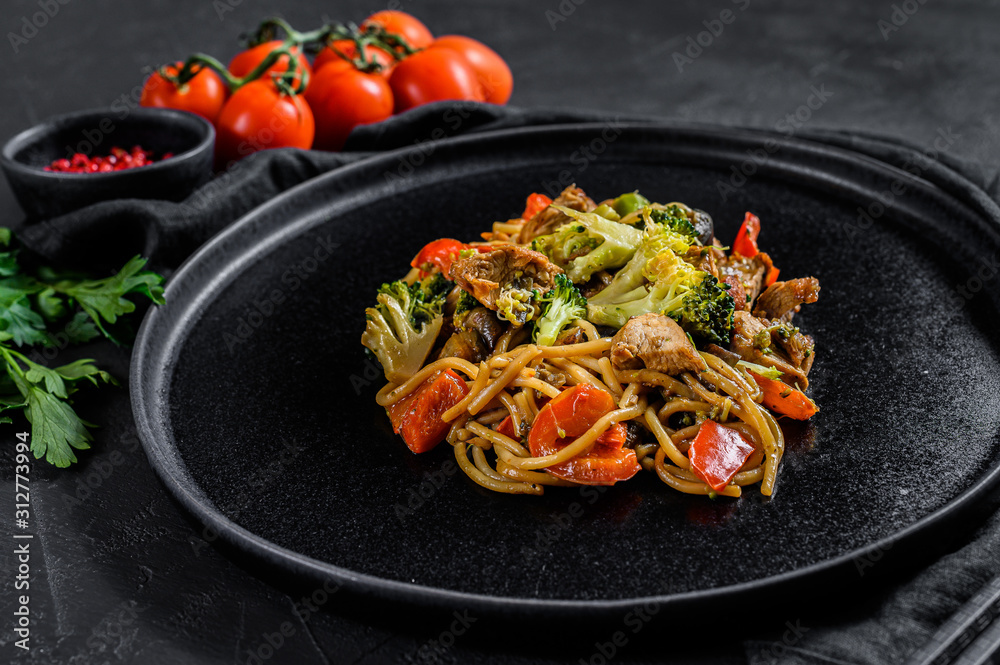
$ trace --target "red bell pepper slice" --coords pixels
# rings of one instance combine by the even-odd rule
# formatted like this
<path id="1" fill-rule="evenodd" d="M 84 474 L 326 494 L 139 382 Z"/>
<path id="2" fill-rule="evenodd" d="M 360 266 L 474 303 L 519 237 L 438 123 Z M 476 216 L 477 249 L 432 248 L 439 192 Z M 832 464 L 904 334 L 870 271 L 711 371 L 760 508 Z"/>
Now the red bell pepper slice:
<path id="1" fill-rule="evenodd" d="M 520 217 L 525 220 L 530 220 L 539 212 L 551 205 L 552 199 L 544 194 L 538 193 L 533 193 L 527 197 L 525 210 Z"/>
<path id="2" fill-rule="evenodd" d="M 394 431 L 401 436 L 408 447 L 415 453 L 422 453 L 432 449 L 443 440 L 451 424 L 441 420 L 441 415 L 463 399 L 469 390 L 464 380 L 452 370 L 448 369 L 431 376 L 409 395 L 392 405 L 387 409 Z"/>
<path id="3" fill-rule="evenodd" d="M 704 420 L 688 450 L 691 471 L 716 491 L 721 491 L 728 485 L 756 448 L 746 440 L 740 432 L 723 426 L 711 420 Z"/>
<path id="4" fill-rule="evenodd" d="M 426 277 L 430 272 L 429 265 L 438 267 L 446 278 L 450 278 L 450 270 L 454 261 L 458 259 L 460 252 L 470 247 L 466 244 L 452 238 L 442 238 L 431 242 L 424 246 L 411 262 L 412 267 L 420 269 L 420 278 Z"/>
<path id="5" fill-rule="evenodd" d="M 758 254 L 757 238 L 760 231 L 760 221 L 758 217 L 750 212 L 746 212 L 744 220 L 739 230 L 732 247 L 732 252 L 740 256 L 748 258 L 752 258 Z"/>
<path id="6" fill-rule="evenodd" d="M 798 420 L 807 420 L 817 413 L 819 409 L 813 401 L 801 391 L 790 386 L 780 380 L 767 378 L 748 369 L 748 371 L 763 391 L 763 405 L 776 413 Z"/>
<path id="7" fill-rule="evenodd" d="M 561 392 L 541 409 L 535 419 L 528 437 L 529 450 L 533 456 L 543 456 L 555 453 L 583 434 L 602 417 L 615 409 L 616 405 L 611 395 L 588 384 L 579 384 Z M 617 423 L 601 436 L 587 453 L 544 469 L 554 476 L 582 484 L 609 485 L 633 477 L 640 469 L 634 451 L 624 446 L 627 431 L 624 423 Z"/>

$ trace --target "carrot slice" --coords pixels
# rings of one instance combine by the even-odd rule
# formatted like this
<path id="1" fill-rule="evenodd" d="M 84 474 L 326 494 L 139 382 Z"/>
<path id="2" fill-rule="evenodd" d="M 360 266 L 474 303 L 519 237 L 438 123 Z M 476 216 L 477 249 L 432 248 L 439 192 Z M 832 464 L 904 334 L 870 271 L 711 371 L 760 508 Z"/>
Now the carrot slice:
<path id="1" fill-rule="evenodd" d="M 763 404 L 769 409 L 779 414 L 798 420 L 807 420 L 817 413 L 819 409 L 813 401 L 801 391 L 790 386 L 780 380 L 767 378 L 750 370 L 748 370 L 763 392 Z"/>

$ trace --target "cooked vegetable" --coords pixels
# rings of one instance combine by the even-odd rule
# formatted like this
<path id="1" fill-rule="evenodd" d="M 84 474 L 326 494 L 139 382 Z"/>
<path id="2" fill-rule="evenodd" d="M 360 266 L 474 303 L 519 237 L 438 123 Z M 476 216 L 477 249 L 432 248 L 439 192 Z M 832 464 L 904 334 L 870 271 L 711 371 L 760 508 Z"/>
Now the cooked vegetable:
<path id="1" fill-rule="evenodd" d="M 501 290 L 496 300 L 497 310 L 497 315 L 503 319 L 518 326 L 523 325 L 535 317 L 535 302 L 537 291 L 509 285 Z"/>
<path id="2" fill-rule="evenodd" d="M 643 237 L 643 232 L 626 225 L 607 219 L 592 212 L 584 213 L 566 207 L 551 206 L 575 220 L 557 228 L 554 233 L 536 238 L 532 243 L 532 248 L 545 254 L 557 265 L 563 268 L 574 283 L 579 284 L 588 281 L 593 274 L 601 270 L 612 270 L 625 265 L 634 254 Z"/>
<path id="3" fill-rule="evenodd" d="M 410 286 L 401 280 L 380 286 L 376 306 L 366 309 L 366 329 L 362 337 L 362 344 L 372 351 L 380 362 L 387 380 L 396 383 L 402 383 L 419 370 L 432 348 L 443 323 L 441 311 L 446 294 L 434 293 L 432 289 L 425 289 L 421 282 Z"/>
<path id="4" fill-rule="evenodd" d="M 692 245 L 698 243 L 699 232 L 688 218 L 685 212 L 681 210 L 677 205 L 670 206 L 666 209 L 650 209 L 649 214 L 650 220 L 654 223 L 661 225 L 687 239 L 688 244 Z"/>
<path id="5" fill-rule="evenodd" d="M 442 238 L 431 242 L 424 246 L 411 262 L 412 267 L 420 269 L 422 277 L 430 273 L 435 266 L 448 278 L 452 263 L 459 258 L 462 251 L 468 249 L 468 245 L 457 240 L 449 238 Z"/>
<path id="6" fill-rule="evenodd" d="M 798 420 L 807 420 L 817 413 L 819 409 L 814 402 L 801 391 L 792 387 L 781 381 L 767 377 L 752 370 L 748 371 L 763 391 L 763 405 L 779 414 Z"/>
<path id="7" fill-rule="evenodd" d="M 585 318 L 587 313 L 587 301 L 564 273 L 555 277 L 555 287 L 540 297 L 539 302 L 542 308 L 542 314 L 535 324 L 534 338 L 536 343 L 543 346 L 549 346 L 554 345 L 561 331 L 575 320 Z"/>
<path id="8" fill-rule="evenodd" d="M 438 373 L 428 378 L 412 393 L 389 408 L 388 413 L 395 432 L 401 436 L 413 453 L 422 453 L 431 449 L 442 441 L 450 425 L 441 419 L 441 415 L 460 401 L 468 392 L 467 384 L 456 373 L 449 369 Z"/>
<path id="9" fill-rule="evenodd" d="M 641 274 L 650 284 L 627 288 L 637 281 L 637 266 L 626 266 L 619 274 L 626 273 L 618 285 L 613 281 L 608 288 L 590 299 L 588 307 L 588 319 L 595 324 L 622 327 L 630 317 L 648 313 L 666 314 L 675 320 L 689 333 L 716 343 L 728 345 L 734 308 L 733 299 L 713 275 L 697 269 L 681 259 L 670 249 L 665 249 L 646 262 Z"/>
<path id="10" fill-rule="evenodd" d="M 552 199 L 545 194 L 537 193 L 533 193 L 527 197 L 525 208 L 521 215 L 522 219 L 527 220 L 531 219 L 537 214 L 552 204 Z"/>
<path id="11" fill-rule="evenodd" d="M 755 449 L 737 430 L 720 425 L 712 420 L 704 420 L 688 450 L 691 471 L 716 491 L 721 491 L 729 484 Z"/>
<path id="12" fill-rule="evenodd" d="M 749 212 L 747 212 L 732 247 L 733 253 L 747 258 L 753 258 L 759 251 L 757 244 L 757 238 L 760 232 L 760 221 L 757 216 Z"/>
<path id="13" fill-rule="evenodd" d="M 615 402 L 611 394 L 584 383 L 562 391 L 541 409 L 535 419 L 528 437 L 528 445 L 532 455 L 541 456 L 555 453 L 585 433 L 602 417 L 615 409 Z M 589 452 L 562 463 L 547 467 L 546 471 L 555 476 L 581 484 L 600 485 L 612 485 L 616 482 L 629 479 L 640 470 L 634 451 L 623 447 L 626 438 L 625 425 L 617 422 L 599 438 Z"/>
<path id="14" fill-rule="evenodd" d="M 652 203 L 647 198 L 635 191 L 635 192 L 626 193 L 619 196 L 612 202 L 612 207 L 619 216 L 623 217 Z"/>

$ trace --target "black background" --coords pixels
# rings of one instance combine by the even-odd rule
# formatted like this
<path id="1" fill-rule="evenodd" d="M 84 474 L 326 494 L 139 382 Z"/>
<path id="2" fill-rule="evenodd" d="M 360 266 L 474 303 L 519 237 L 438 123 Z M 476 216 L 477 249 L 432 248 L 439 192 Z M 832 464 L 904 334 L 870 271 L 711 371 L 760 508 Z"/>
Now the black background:
<path id="1" fill-rule="evenodd" d="M 984 182 L 991 182 L 998 168 L 1000 7 L 996 2 L 823 3 L 779 2 L 613 2 L 606 0 L 436 2 L 405 0 L 388 5 L 420 16 L 435 34 L 463 33 L 492 45 L 509 63 L 515 75 L 514 106 L 584 109 L 773 128 L 806 104 L 815 87 L 830 97 L 804 121 L 809 128 L 833 127 L 880 133 L 929 147 L 941 131 L 957 136 L 949 151 L 974 163 Z M 83 397 L 79 411 L 101 425 L 95 446 L 71 471 L 57 471 L 39 463 L 32 466 L 32 506 L 36 529 L 32 585 L 32 652 L 22 655 L 12 646 L 8 619 L 3 620 L 0 661 L 43 663 L 244 663 L 289 625 L 290 634 L 268 662 L 294 663 L 455 662 L 587 662 L 619 625 L 535 635 L 525 646 L 514 628 L 480 621 L 443 654 L 419 649 L 448 629 L 449 617 L 363 606 L 357 599 L 334 596 L 305 623 L 295 618 L 294 604 L 311 589 L 297 590 L 204 541 L 202 530 L 182 513 L 153 475 L 134 433 L 126 389 Z M 327 18 L 358 21 L 387 4 L 185 0 L 146 2 L 99 0 L 48 1 L 58 12 L 14 51 L 9 37 L 42 9 L 38 0 L 4 0 L 1 21 L 0 135 L 5 137 L 55 114 L 138 99 L 139 86 L 149 68 L 199 50 L 227 60 L 239 49 L 238 36 L 275 12 L 304 30 Z M 689 641 L 684 626 L 659 622 L 615 658 L 615 662 L 660 662 L 682 645 L 686 662 L 744 663 L 743 638 L 777 639 L 785 621 L 797 621 L 800 615 L 776 616 L 747 632 L 740 616 L 753 608 L 721 609 L 716 639 Z M 837 610 L 808 621 L 832 623 L 875 610 L 881 589 L 873 588 L 869 597 L 817 600 Z M 680 72 L 674 57 L 727 8 L 736 17 Z M 119 378 L 128 376 L 128 351 L 94 345 L 64 354 L 96 356 Z M 9 617 L 14 559 L 4 546 L 2 616 Z M 16 225 L 21 215 L 4 182 L 0 187 L 0 206 L 7 224 Z M 3 497 L 12 496 L 11 463 L 5 463 Z M 4 425 L 4 455 L 12 448 L 12 429 Z M 896 4 L 899 29 L 888 32 Z"/>

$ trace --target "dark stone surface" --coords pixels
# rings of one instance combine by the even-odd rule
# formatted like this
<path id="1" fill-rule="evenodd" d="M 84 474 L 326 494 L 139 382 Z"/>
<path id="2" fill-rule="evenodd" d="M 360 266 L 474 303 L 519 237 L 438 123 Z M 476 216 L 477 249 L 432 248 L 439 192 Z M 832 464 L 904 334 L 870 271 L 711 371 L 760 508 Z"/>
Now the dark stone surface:
<path id="1" fill-rule="evenodd" d="M 999 10 L 990 2 L 926 3 L 897 29 L 882 35 L 878 21 L 891 21 L 892 3 L 698 2 L 669 3 L 586 0 L 553 29 L 546 12 L 560 12 L 559 3 L 401 1 L 401 8 L 422 16 L 435 33 L 465 33 L 487 42 L 508 59 L 515 74 L 514 105 L 561 106 L 793 130 L 785 117 L 798 111 L 808 127 L 845 127 L 905 138 L 930 150 L 941 132 L 957 136 L 947 152 L 979 162 L 984 182 L 994 181 L 1000 124 L 995 66 L 1000 59 L 1000 43 L 994 36 Z M 32 465 L 32 508 L 35 520 L 31 598 L 34 627 L 31 653 L 16 655 L 20 663 L 246 663 L 250 651 L 266 657 L 279 640 L 283 645 L 266 662 L 311 663 L 370 662 L 587 662 L 625 621 L 581 631 L 541 632 L 478 621 L 445 652 L 436 654 L 427 646 L 447 634 L 455 618 L 443 615 L 373 606 L 350 596 L 297 587 L 205 541 L 200 530 L 166 494 L 137 443 L 125 389 L 80 395 L 80 411 L 100 425 L 95 446 L 70 472 Z M 325 14 L 356 20 L 385 5 L 356 2 L 277 5 L 259 0 L 243 0 L 219 17 L 219 2 L 93 0 L 66 4 L 15 53 L 6 36 L 0 54 L 6 65 L 0 84 L 0 131 L 4 138 L 57 113 L 112 104 L 133 92 L 147 68 L 200 49 L 226 58 L 237 50 L 235 37 L 277 9 L 295 25 L 315 25 Z M 686 624 L 654 624 L 631 639 L 614 662 L 744 662 L 740 637 L 778 640 L 786 620 L 811 626 L 828 625 L 875 611 L 882 589 L 875 588 L 846 607 L 825 598 L 760 619 L 752 629 L 740 625 L 753 608 L 720 608 L 720 614 L 739 617 L 711 640 L 690 639 Z M 736 18 L 680 73 L 672 57 L 727 8 Z M 60 353 L 59 360 L 93 356 L 121 379 L 128 375 L 128 351 L 97 344 Z M 20 32 L 23 19 L 40 11 L 37 0 L 12 0 L 3 6 L 2 32 Z M 15 560 L 5 545 L 0 560 L 4 573 L 2 615 L 11 617 Z M 3 425 L 3 497 L 13 497 L 12 428 Z M 0 185 L 0 208 L 12 224 L 20 214 L 5 184 Z M 304 621 L 293 610 L 313 591 L 321 607 Z M 2 659 L 15 659 L 8 620 L 4 619 Z M 913 572 L 902 568 L 892 574 L 903 579 Z"/>

